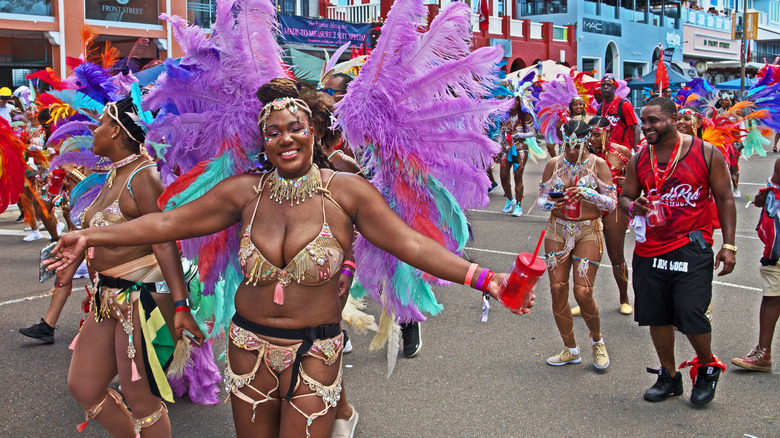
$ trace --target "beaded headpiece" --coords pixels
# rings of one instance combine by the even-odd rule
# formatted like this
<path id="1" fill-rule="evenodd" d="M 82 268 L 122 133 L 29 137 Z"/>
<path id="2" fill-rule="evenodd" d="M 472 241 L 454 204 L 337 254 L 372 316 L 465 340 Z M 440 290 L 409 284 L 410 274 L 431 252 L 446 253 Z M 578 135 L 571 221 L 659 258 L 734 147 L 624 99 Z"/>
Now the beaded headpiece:
<path id="1" fill-rule="evenodd" d="M 616 79 L 612 76 L 606 76 L 602 79 L 601 84 L 602 84 L 605 82 L 610 82 L 616 89 L 618 86 L 618 84 Z"/>
<path id="2" fill-rule="evenodd" d="M 578 96 L 575 96 L 570 100 L 570 104 L 576 101 L 584 102 L 584 100 L 581 96 L 577 95 Z"/>
<path id="3" fill-rule="evenodd" d="M 692 108 L 688 107 L 683 107 L 685 108 L 681 108 L 678 112 L 679 115 L 684 115 L 689 114 L 697 116 L 697 118 L 701 114 L 696 110 Z"/>
<path id="4" fill-rule="evenodd" d="M 570 136 L 566 136 L 564 132 L 562 127 L 561 129 L 561 136 L 563 140 L 563 147 L 577 148 L 587 144 L 590 137 L 590 132 L 583 137 L 579 139 L 576 133 L 572 133 Z"/>
<path id="5" fill-rule="evenodd" d="M 300 123 L 301 121 L 298 111 L 302 110 L 311 116 L 311 111 L 307 104 L 303 100 L 290 97 L 282 97 L 274 100 L 265 105 L 261 111 L 258 121 L 258 125 L 262 131 L 264 128 L 265 123 L 270 115 L 274 111 L 280 111 L 286 109 L 297 118 Z"/>

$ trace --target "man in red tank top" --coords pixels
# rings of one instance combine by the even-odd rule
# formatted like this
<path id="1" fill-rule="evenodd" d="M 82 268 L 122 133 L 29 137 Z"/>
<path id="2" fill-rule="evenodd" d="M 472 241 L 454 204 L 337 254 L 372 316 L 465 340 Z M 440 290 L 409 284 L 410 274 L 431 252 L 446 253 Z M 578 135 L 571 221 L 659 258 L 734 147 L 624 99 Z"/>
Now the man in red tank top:
<path id="1" fill-rule="evenodd" d="M 597 115 L 605 117 L 609 120 L 612 126 L 610 137 L 610 141 L 627 147 L 635 151 L 639 145 L 640 135 L 640 131 L 634 108 L 630 101 L 621 98 L 615 95 L 617 84 L 616 80 L 611 76 L 607 76 L 602 81 L 599 87 L 603 100 L 597 108 Z"/>
<path id="2" fill-rule="evenodd" d="M 672 395 L 682 395 L 682 375 L 676 372 L 674 353 L 674 326 L 687 336 L 697 356 L 682 365 L 693 366 L 694 384 L 690 400 L 697 405 L 705 405 L 713 399 L 719 375 L 726 367 L 711 352 L 711 326 L 705 312 L 711 300 L 713 270 L 724 264 L 718 275 L 727 275 L 734 269 L 736 252 L 735 239 L 736 210 L 730 188 L 730 178 L 724 157 L 715 147 L 696 138 L 677 133 L 677 109 L 671 98 L 653 98 L 642 110 L 641 123 L 649 145 L 631 158 L 619 203 L 620 207 L 634 222 L 646 222 L 646 236 L 643 242 L 638 232 L 633 262 L 633 285 L 635 293 L 635 320 L 642 326 L 648 326 L 661 366 L 658 370 L 648 368 L 648 372 L 659 374 L 657 382 L 645 392 L 644 398 L 649 401 L 661 401 Z M 711 192 L 715 200 L 724 243 L 713 260 L 712 224 L 708 201 Z"/>

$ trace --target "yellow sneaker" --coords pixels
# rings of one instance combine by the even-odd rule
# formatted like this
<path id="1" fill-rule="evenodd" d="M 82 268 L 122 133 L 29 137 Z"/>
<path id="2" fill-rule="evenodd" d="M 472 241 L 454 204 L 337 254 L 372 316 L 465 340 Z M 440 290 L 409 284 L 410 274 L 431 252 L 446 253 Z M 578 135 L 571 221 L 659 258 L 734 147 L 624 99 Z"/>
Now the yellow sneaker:
<path id="1" fill-rule="evenodd" d="M 581 313 L 580 306 L 576 306 L 572 308 L 571 309 L 572 315 L 575 316 L 581 316 Z"/>
<path id="2" fill-rule="evenodd" d="M 607 368 L 610 363 L 609 357 L 605 345 L 600 342 L 592 345 L 594 360 L 594 366 L 598 369 L 602 370 Z"/>
<path id="3" fill-rule="evenodd" d="M 633 313 L 633 309 L 631 305 L 628 303 L 622 303 L 620 306 L 619 312 L 622 314 L 626 315 L 630 315 Z"/>
<path id="4" fill-rule="evenodd" d="M 577 364 L 582 362 L 581 356 L 579 353 L 575 355 L 571 352 L 569 348 L 564 348 L 562 352 L 557 355 L 551 357 L 547 359 L 547 365 L 558 366 L 569 364 Z M 579 345 L 577 348 L 579 349 Z"/>

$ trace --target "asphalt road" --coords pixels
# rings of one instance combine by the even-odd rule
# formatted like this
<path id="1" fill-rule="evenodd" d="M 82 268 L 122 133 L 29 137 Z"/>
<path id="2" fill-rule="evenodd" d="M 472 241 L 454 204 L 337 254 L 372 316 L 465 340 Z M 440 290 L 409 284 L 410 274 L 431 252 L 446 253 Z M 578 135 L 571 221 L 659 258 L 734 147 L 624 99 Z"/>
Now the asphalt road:
<path id="1" fill-rule="evenodd" d="M 575 333 L 583 351 L 583 364 L 552 368 L 543 361 L 563 348 L 552 317 L 547 278 L 541 280 L 533 313 L 521 317 L 510 313 L 494 302 L 488 323 L 480 322 L 480 294 L 460 284 L 436 290 L 445 310 L 422 325 L 423 347 L 418 358 L 399 359 L 394 373 L 387 379 L 386 353 L 367 350 L 373 335 L 350 332 L 355 351 L 344 358 L 347 397 L 360 413 L 357 437 L 508 437 L 512 436 L 565 437 L 780 437 L 780 381 L 776 373 L 748 373 L 732 367 L 722 376 L 714 402 L 703 408 L 694 408 L 689 401 L 691 382 L 684 376 L 685 394 L 658 404 L 642 400 L 643 391 L 655 382 L 655 376 L 645 373 L 645 368 L 658 366 L 647 328 L 639 328 L 630 316 L 619 315 L 617 290 L 609 268 L 603 266 L 594 285 L 602 319 L 602 330 L 611 359 L 610 369 L 600 373 L 593 369 L 587 330 L 581 318 L 575 319 Z M 107 434 L 94 422 L 80 435 L 75 426 L 84 420 L 83 411 L 67 392 L 66 377 L 71 353 L 67 346 L 77 332 L 84 280 L 79 280 L 59 322 L 54 345 L 41 345 L 18 334 L 17 329 L 35 323 L 46 311 L 48 298 L 35 298 L 51 286 L 37 284 L 37 258 L 46 241 L 22 243 L 24 225 L 14 223 L 15 211 L 0 215 L 0 322 L 4 334 L 0 339 L 0 437 L 99 437 Z M 757 343 L 757 314 L 761 297 L 758 261 L 763 248 L 754 230 L 759 210 L 746 207 L 745 193 L 751 196 L 765 183 L 777 155 L 742 161 L 742 198 L 737 201 L 739 258 L 734 274 L 716 278 L 714 289 L 713 351 L 725 362 L 747 353 Z M 517 253 L 532 250 L 547 218 L 537 208 L 519 219 L 499 213 L 504 201 L 499 190 L 491 195 L 491 204 L 486 210 L 469 212 L 475 240 L 468 245 L 467 256 L 474 261 L 498 271 L 508 269 Z M 177 400 L 169 409 L 175 437 L 221 437 L 234 435 L 229 405 L 198 406 L 185 399 Z M 524 209 L 530 210 L 544 163 L 528 163 Z M 677 363 L 693 358 L 693 352 L 684 336 L 677 335 Z M 630 261 L 634 233 L 627 235 L 625 252 Z M 372 303 L 368 310 L 377 316 L 379 308 Z"/>

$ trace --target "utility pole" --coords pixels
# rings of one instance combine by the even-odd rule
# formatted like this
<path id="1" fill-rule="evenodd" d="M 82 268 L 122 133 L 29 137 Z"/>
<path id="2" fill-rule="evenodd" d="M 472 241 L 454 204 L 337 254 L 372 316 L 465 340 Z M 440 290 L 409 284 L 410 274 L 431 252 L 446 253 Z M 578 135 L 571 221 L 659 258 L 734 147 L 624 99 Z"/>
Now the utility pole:
<path id="1" fill-rule="evenodd" d="M 746 28 L 747 22 L 746 18 L 747 8 L 747 0 L 742 0 L 743 2 L 742 28 L 741 37 L 741 69 L 740 92 L 744 97 L 745 87 L 746 56 Z"/>

